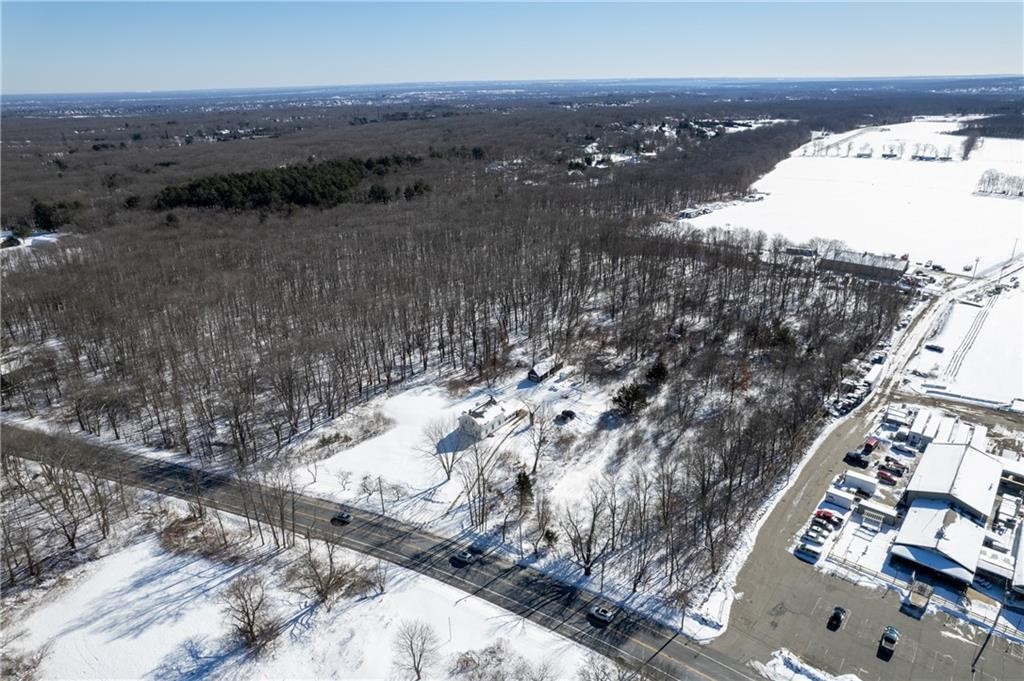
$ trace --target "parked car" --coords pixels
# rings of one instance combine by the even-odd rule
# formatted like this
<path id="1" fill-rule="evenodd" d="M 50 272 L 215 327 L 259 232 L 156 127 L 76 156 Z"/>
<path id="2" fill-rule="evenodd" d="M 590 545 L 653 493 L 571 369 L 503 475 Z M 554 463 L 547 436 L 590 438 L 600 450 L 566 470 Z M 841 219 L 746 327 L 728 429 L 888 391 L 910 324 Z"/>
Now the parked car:
<path id="1" fill-rule="evenodd" d="M 838 630 L 843 624 L 848 615 L 848 611 L 844 608 L 836 605 L 827 623 L 828 628 L 834 631 Z"/>
<path id="2" fill-rule="evenodd" d="M 897 459 L 887 455 L 885 458 L 885 467 L 898 472 L 900 476 L 908 471 L 908 467 Z"/>
<path id="3" fill-rule="evenodd" d="M 816 517 L 812 517 L 811 522 L 812 527 L 821 527 L 823 531 L 827 533 L 831 533 L 835 528 L 830 522 L 825 519 Z"/>
<path id="4" fill-rule="evenodd" d="M 831 511 L 823 509 L 820 509 L 815 512 L 815 517 L 823 520 L 829 523 L 834 527 L 837 528 L 841 526 L 844 519 Z"/>
<path id="5" fill-rule="evenodd" d="M 820 558 L 821 554 L 820 548 L 806 542 L 802 542 L 794 551 L 794 555 L 810 562 L 814 563 Z"/>
<path id="6" fill-rule="evenodd" d="M 852 465 L 865 468 L 869 465 L 869 456 L 863 452 L 849 452 L 844 456 L 844 461 Z"/>
<path id="7" fill-rule="evenodd" d="M 891 657 L 894 652 L 900 638 L 900 633 L 894 626 L 886 626 L 880 639 L 879 643 L 879 647 L 882 653 L 887 657 Z"/>
<path id="8" fill-rule="evenodd" d="M 894 443 L 891 447 L 892 450 L 909 455 L 913 455 L 914 451 L 913 448 L 906 444 L 902 443 Z"/>
<path id="9" fill-rule="evenodd" d="M 944 353 L 944 347 L 940 345 L 932 343 L 929 343 L 924 346 L 926 350 L 927 350 L 939 353 Z"/>
<path id="10" fill-rule="evenodd" d="M 878 470 L 882 471 L 887 472 L 895 478 L 901 478 L 906 470 L 904 469 L 887 463 L 881 465 Z"/>
<path id="11" fill-rule="evenodd" d="M 611 623 L 614 617 L 614 612 L 607 607 L 599 605 L 594 605 L 589 608 L 588 613 L 590 617 L 599 622 L 606 625 Z"/>
<path id="12" fill-rule="evenodd" d="M 827 539 L 827 534 L 816 530 L 814 528 L 810 528 L 802 535 L 801 539 L 805 542 L 819 545 L 824 544 Z"/>
<path id="13" fill-rule="evenodd" d="M 455 555 L 455 559 L 459 562 L 465 565 L 470 565 L 476 562 L 478 556 L 466 548 L 460 551 Z"/>
<path id="14" fill-rule="evenodd" d="M 877 477 L 880 482 L 891 485 L 895 485 L 896 481 L 895 477 L 888 471 L 880 468 L 877 472 Z"/>
<path id="15" fill-rule="evenodd" d="M 563 419 L 567 421 L 572 420 L 576 418 L 576 412 L 572 410 L 566 409 L 561 412 L 560 415 Z"/>
<path id="16" fill-rule="evenodd" d="M 343 511 L 339 511 L 330 520 L 331 525 L 336 526 L 340 526 L 349 524 L 352 522 L 353 518 L 350 513 Z"/>

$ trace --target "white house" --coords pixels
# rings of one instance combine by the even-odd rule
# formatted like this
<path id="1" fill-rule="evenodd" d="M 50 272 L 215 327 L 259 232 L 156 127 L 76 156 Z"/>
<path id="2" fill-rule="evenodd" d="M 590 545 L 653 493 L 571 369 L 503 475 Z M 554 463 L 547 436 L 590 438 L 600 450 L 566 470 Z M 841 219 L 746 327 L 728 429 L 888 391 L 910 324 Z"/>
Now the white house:
<path id="1" fill-rule="evenodd" d="M 508 410 L 492 396 L 486 401 L 476 405 L 471 409 L 462 414 L 459 418 L 459 426 L 462 431 L 478 439 L 482 439 L 490 435 L 496 430 L 516 416 L 515 410 Z"/>

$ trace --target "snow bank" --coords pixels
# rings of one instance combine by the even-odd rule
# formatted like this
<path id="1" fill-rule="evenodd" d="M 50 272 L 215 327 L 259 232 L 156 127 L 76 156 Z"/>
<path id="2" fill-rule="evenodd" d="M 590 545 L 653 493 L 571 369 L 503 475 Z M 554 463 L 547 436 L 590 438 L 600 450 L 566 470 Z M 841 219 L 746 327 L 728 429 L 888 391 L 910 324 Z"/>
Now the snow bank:
<path id="1" fill-rule="evenodd" d="M 755 660 L 749 663 L 751 667 L 765 678 L 774 681 L 860 681 L 859 677 L 853 674 L 846 674 L 839 676 L 834 676 L 818 669 L 811 667 L 787 649 L 783 648 L 772 653 L 772 658 L 766 664 Z"/>

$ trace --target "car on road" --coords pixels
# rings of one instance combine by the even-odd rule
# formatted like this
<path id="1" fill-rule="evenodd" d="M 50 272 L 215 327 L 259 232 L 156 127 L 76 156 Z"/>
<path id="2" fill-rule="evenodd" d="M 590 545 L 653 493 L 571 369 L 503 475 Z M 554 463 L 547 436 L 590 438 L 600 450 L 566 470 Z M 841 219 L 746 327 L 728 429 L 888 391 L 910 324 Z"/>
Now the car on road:
<path id="1" fill-rule="evenodd" d="M 593 605 L 588 609 L 588 614 L 591 618 L 604 625 L 610 624 L 614 618 L 614 612 L 608 607 L 601 605 Z"/>
<path id="2" fill-rule="evenodd" d="M 468 549 L 465 549 L 460 551 L 454 556 L 457 561 L 465 565 L 470 565 L 476 562 L 478 556 Z"/>
<path id="3" fill-rule="evenodd" d="M 894 627 L 890 625 L 885 627 L 879 642 L 879 652 L 887 659 L 892 657 L 900 638 L 900 632 Z"/>
<path id="4" fill-rule="evenodd" d="M 844 608 L 836 605 L 827 623 L 827 626 L 830 630 L 835 631 L 842 627 L 843 624 L 848 615 L 848 611 Z"/>
<path id="5" fill-rule="evenodd" d="M 939 353 L 944 353 L 944 347 L 940 345 L 931 343 L 924 345 L 925 349 L 931 351 Z"/>
<path id="6" fill-rule="evenodd" d="M 336 526 L 348 525 L 353 521 L 353 517 L 350 513 L 343 511 L 339 511 L 330 520 L 331 525 Z"/>
<path id="7" fill-rule="evenodd" d="M 884 469 L 879 469 L 877 472 L 877 477 L 880 482 L 890 485 L 896 485 L 896 478 L 888 471 Z"/>

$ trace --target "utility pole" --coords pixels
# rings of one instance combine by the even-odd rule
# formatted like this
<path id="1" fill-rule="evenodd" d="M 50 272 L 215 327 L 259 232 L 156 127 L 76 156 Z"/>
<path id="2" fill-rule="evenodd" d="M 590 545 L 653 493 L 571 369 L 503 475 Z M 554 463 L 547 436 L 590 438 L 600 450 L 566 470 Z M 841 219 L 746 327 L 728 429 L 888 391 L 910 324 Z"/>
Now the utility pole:
<path id="1" fill-rule="evenodd" d="M 1010 258 L 1004 266 L 1000 270 L 1000 274 L 996 284 L 1001 284 L 1002 279 L 1005 273 L 1005 270 L 1010 267 L 1016 254 L 1017 246 L 1020 240 L 1019 238 L 1015 238 L 1013 249 L 1012 249 Z"/>
<path id="2" fill-rule="evenodd" d="M 972 274 L 972 281 L 976 278 L 976 274 L 978 265 L 980 260 L 980 256 L 975 258 L 975 263 L 974 268 Z"/>

